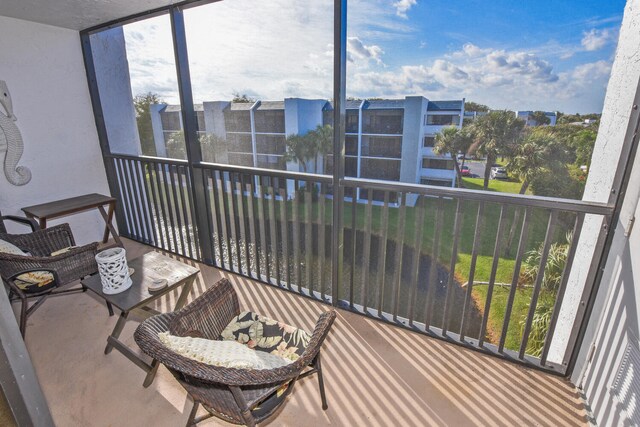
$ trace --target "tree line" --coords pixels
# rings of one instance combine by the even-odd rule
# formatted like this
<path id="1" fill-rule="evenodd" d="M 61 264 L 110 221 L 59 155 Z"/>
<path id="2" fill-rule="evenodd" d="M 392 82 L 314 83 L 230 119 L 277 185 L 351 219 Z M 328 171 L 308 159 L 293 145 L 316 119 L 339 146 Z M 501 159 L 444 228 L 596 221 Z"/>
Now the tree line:
<path id="1" fill-rule="evenodd" d="M 454 161 L 458 185 L 462 186 L 459 167 L 456 157 L 460 154 L 486 158 L 483 187 L 486 191 L 489 184 L 491 169 L 500 157 L 505 160 L 507 172 L 521 182 L 520 194 L 524 194 L 530 189 L 535 195 L 572 198 L 577 199 L 581 198 L 597 134 L 597 122 L 586 127 L 573 124 L 559 124 L 555 126 L 546 126 L 547 122 L 536 119 L 537 126 L 528 126 L 511 111 L 503 110 L 493 110 L 460 128 L 449 126 L 436 135 L 434 150 L 437 154 L 450 155 Z"/>

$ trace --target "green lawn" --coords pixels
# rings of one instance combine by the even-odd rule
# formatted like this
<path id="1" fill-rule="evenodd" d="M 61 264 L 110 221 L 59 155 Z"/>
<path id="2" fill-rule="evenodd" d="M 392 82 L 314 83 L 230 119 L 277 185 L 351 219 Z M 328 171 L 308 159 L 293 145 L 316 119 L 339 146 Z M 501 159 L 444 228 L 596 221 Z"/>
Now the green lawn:
<path id="1" fill-rule="evenodd" d="M 495 179 L 489 181 L 488 191 L 494 191 L 498 192 L 507 193 L 518 194 L 520 190 L 522 185 L 520 181 L 512 180 L 501 180 Z M 484 178 L 475 178 L 463 177 L 463 184 L 465 188 L 476 190 L 482 190 L 484 183 Z M 532 194 L 529 189 L 525 194 Z"/>

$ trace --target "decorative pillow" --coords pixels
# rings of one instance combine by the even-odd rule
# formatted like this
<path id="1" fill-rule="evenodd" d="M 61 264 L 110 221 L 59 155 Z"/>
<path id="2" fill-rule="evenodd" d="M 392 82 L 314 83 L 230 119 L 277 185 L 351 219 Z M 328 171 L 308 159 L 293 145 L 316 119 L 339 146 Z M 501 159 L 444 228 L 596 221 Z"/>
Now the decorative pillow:
<path id="1" fill-rule="evenodd" d="M 290 361 L 279 356 L 249 349 L 248 347 L 234 341 L 228 341 L 210 340 L 201 338 L 187 337 L 180 337 L 171 335 L 167 332 L 163 332 L 158 334 L 160 341 L 171 350 L 183 356 L 206 364 L 230 368 L 263 370 L 261 369 L 272 369 L 284 366 L 290 363 Z"/>
<path id="2" fill-rule="evenodd" d="M 50 272 L 44 271 L 37 271 L 21 274 L 14 279 L 14 283 L 22 290 L 26 293 L 37 293 L 45 291 L 55 286 L 54 277 Z M 0 239 L 0 252 L 16 255 L 28 255 L 16 246 L 9 242 Z"/>
<path id="3" fill-rule="evenodd" d="M 4 240 L 0 239 L 0 252 L 15 255 L 25 255 L 25 252 L 23 251 L 19 248 L 11 243 Z"/>
<path id="4" fill-rule="evenodd" d="M 221 340 L 234 341 L 247 345 L 250 348 L 280 356 L 293 361 L 297 360 L 303 353 L 307 346 L 311 336 L 305 331 L 283 323 L 257 314 L 253 312 L 243 312 L 231 321 L 221 333 Z"/>

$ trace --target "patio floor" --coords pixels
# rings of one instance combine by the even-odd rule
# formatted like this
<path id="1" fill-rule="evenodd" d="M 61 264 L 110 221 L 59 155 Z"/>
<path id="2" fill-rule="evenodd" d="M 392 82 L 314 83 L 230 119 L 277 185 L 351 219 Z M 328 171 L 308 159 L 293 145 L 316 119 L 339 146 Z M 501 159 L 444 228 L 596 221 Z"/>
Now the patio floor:
<path id="1" fill-rule="evenodd" d="M 323 363 L 329 406 L 328 411 L 322 411 L 315 376 L 300 381 L 282 410 L 269 424 L 286 426 L 399 425 L 587 425 L 586 411 L 576 389 L 565 380 L 347 312 L 338 310 L 338 317 L 323 349 Z M 103 354 L 106 338 L 114 326 L 118 316 L 109 317 L 104 303 L 88 292 L 50 299 L 29 318 L 26 343 L 57 426 L 183 426 L 192 405 L 186 394 L 166 369 L 161 366 L 153 384 L 147 389 L 141 387 L 145 373 L 116 350 L 108 355 Z M 194 287 L 193 298 L 221 276 L 229 277 L 239 294 L 242 307 L 311 330 L 317 315 L 330 307 L 208 266 L 198 265 L 202 272 Z M 125 239 L 128 254 L 132 258 L 154 249 Z M 121 336 L 126 343 L 136 348 L 132 335 L 138 322 L 129 321 Z M 174 305 L 177 295 L 172 294 L 162 301 L 160 309 L 166 310 Z M 229 425 L 213 418 L 201 425 Z"/>

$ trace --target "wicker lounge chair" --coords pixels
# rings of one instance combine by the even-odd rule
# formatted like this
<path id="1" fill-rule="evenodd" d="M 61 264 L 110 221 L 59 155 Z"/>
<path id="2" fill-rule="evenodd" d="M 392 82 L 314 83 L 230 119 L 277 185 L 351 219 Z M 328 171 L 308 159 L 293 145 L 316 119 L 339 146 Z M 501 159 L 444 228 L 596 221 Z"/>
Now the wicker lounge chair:
<path id="1" fill-rule="evenodd" d="M 298 379 L 317 373 L 323 409 L 327 409 L 320 359 L 321 346 L 337 314 L 332 310 L 321 314 L 308 343 L 297 360 L 281 368 L 260 370 L 227 368 L 209 365 L 182 356 L 165 347 L 158 337 L 158 333 L 167 332 L 179 336 L 196 336 L 209 339 L 220 339 L 221 332 L 240 312 L 237 295 L 228 279 L 222 279 L 189 305 L 176 312 L 154 316 L 144 321 L 134 333 L 135 340 L 144 352 L 166 366 L 193 399 L 194 404 L 186 426 L 191 426 L 205 419 L 215 416 L 232 423 L 253 426 L 271 416 L 282 405 Z M 196 413 L 200 403 L 210 414 L 196 419 Z"/>
<path id="2" fill-rule="evenodd" d="M 75 247 L 75 241 L 68 223 L 41 230 L 37 230 L 28 234 L 14 234 L 0 233 L 0 239 L 8 242 L 29 253 L 29 255 L 22 255 L 0 252 L 0 276 L 8 285 L 10 290 L 9 294 L 11 301 L 21 301 L 20 330 L 24 337 L 27 317 L 33 313 L 44 301 L 48 296 L 72 292 L 83 291 L 83 288 L 71 289 L 59 289 L 76 280 L 98 272 L 95 256 L 97 252 L 98 243 L 92 243 L 79 247 Z M 19 277 L 32 272 L 44 272 L 52 274 L 54 278 L 46 283 L 39 283 L 27 284 L 23 281 L 19 281 Z M 28 299 L 37 298 L 35 303 L 28 307 Z M 53 256 L 51 254 L 68 248 L 71 248 Z"/>

